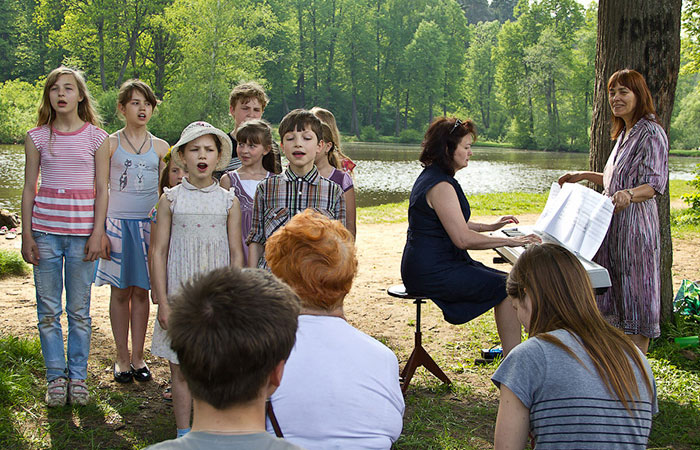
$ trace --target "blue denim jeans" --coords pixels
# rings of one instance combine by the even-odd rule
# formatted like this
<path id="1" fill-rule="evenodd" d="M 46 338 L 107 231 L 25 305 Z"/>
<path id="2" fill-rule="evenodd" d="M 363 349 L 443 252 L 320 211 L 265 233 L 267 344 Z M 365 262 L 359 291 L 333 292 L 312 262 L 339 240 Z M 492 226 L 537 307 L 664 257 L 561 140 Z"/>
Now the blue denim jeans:
<path id="1" fill-rule="evenodd" d="M 48 382 L 60 377 L 68 377 L 72 379 L 87 379 L 87 364 L 90 347 L 91 331 L 90 302 L 92 279 L 95 263 L 83 260 L 87 237 L 56 235 L 39 232 L 32 232 L 39 250 L 39 264 L 33 268 L 36 289 L 38 324 L 41 346 L 46 368 Z M 60 321 L 62 310 L 62 298 L 65 278 L 66 308 L 68 322 L 67 361 L 65 357 L 62 328 Z"/>

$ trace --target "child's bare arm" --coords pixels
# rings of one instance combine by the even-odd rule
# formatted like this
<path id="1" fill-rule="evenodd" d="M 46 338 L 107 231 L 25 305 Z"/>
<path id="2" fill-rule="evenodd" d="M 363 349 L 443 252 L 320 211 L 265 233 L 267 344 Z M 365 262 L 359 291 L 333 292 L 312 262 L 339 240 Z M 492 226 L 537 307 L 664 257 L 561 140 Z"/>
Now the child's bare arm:
<path id="1" fill-rule="evenodd" d="M 342 195 L 345 199 L 346 213 L 346 226 L 355 239 L 356 235 L 356 200 L 354 187 L 352 187 Z"/>
<path id="2" fill-rule="evenodd" d="M 171 203 L 164 193 L 159 200 L 157 216 L 158 230 L 152 242 L 151 282 L 155 297 L 158 301 L 158 319 L 162 328 L 167 329 L 167 318 L 169 314 L 169 307 L 167 297 L 167 265 L 168 251 L 171 229 L 172 214 L 170 210 Z"/>
<path id="3" fill-rule="evenodd" d="M 252 218 L 251 230 L 247 239 L 257 239 L 248 241 L 249 246 L 247 266 L 253 268 L 257 268 L 259 260 L 264 254 L 264 244 L 256 241 L 261 239 L 264 243 L 264 226 L 265 196 L 265 190 L 266 184 L 263 182 L 258 185 L 256 190 Z"/>
<path id="4" fill-rule="evenodd" d="M 99 258 L 101 254 L 109 254 L 109 240 L 103 240 L 105 233 L 105 224 L 108 202 L 108 189 L 110 165 L 110 143 L 109 139 L 105 139 L 95 153 L 95 195 L 94 218 L 93 231 L 89 238 L 85 248 L 85 256 L 84 261 L 94 261 Z"/>
<path id="5" fill-rule="evenodd" d="M 248 261 L 247 265 L 251 268 L 257 268 L 258 262 L 264 253 L 264 248 L 262 244 L 255 242 L 251 242 L 249 245 Z"/>
<path id="6" fill-rule="evenodd" d="M 32 234 L 32 212 L 36 195 L 36 191 L 40 167 L 40 154 L 34 143 L 28 134 L 25 139 L 25 178 L 21 203 L 22 227 L 22 257 L 28 263 L 35 265 L 39 264 L 39 253 L 38 248 Z"/>
<path id="7" fill-rule="evenodd" d="M 230 258 L 230 266 L 239 268 L 243 267 L 243 251 L 241 235 L 241 216 L 239 200 L 233 195 L 233 204 L 229 210 L 227 223 Z"/>

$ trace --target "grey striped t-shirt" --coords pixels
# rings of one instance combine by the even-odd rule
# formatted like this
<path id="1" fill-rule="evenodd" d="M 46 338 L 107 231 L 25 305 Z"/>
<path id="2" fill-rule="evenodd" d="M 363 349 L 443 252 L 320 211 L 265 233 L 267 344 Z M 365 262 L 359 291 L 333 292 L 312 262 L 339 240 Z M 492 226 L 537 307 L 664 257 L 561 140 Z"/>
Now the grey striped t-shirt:
<path id="1" fill-rule="evenodd" d="M 617 399 L 609 393 L 596 371 L 591 360 L 576 337 L 564 330 L 556 330 L 548 333 L 558 338 L 576 354 L 584 364 L 579 363 L 561 348 L 538 338 L 531 338 L 517 346 L 501 364 L 491 379 L 499 388 L 501 383 L 506 385 L 530 411 L 530 431 L 536 439 L 536 450 L 557 449 L 585 449 L 606 450 L 645 449 L 652 423 L 652 415 L 658 412 L 655 383 L 648 362 L 643 358 L 647 373 L 642 375 L 634 364 L 640 400 L 631 405 L 631 415 Z M 650 396 L 641 376 L 649 377 L 654 391 Z"/>

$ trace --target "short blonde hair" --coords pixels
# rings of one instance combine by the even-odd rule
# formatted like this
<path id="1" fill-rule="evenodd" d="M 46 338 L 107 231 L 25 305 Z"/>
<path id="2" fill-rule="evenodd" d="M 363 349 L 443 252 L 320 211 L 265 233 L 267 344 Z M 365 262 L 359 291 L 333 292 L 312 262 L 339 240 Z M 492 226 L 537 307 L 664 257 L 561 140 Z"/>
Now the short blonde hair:
<path id="1" fill-rule="evenodd" d="M 274 233 L 268 240 L 265 247 L 265 255 L 269 266 L 274 274 L 291 286 L 301 299 L 304 306 L 330 311 L 341 305 L 345 297 L 350 290 L 357 271 L 357 259 L 352 235 L 338 220 L 332 220 L 317 212 L 308 209 L 294 217 L 283 227 Z"/>

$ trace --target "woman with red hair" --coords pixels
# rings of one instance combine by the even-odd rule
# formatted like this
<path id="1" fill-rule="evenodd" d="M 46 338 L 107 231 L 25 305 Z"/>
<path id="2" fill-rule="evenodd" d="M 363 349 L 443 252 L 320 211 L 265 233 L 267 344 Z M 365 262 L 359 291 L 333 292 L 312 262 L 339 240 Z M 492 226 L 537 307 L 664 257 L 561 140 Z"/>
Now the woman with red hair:
<path id="1" fill-rule="evenodd" d="M 287 361 L 281 385 L 271 397 L 271 402 L 282 432 L 287 440 L 309 450 L 336 448 L 389 449 L 401 433 L 404 402 L 398 378 L 398 362 L 396 356 L 381 343 L 351 326 L 345 320 L 343 302 L 352 285 L 357 268 L 353 236 L 341 223 L 308 209 L 293 218 L 268 239 L 265 250 L 267 261 L 272 273 L 290 285 L 303 302 L 295 346 Z"/>
<path id="2" fill-rule="evenodd" d="M 649 339 L 660 336 L 660 259 L 659 220 L 655 197 L 666 190 L 668 178 L 668 138 L 657 120 L 651 94 L 642 75 L 635 70 L 623 69 L 613 74 L 608 81 L 609 102 L 612 112 L 611 138 L 617 141 L 602 172 L 579 172 L 567 173 L 559 178 L 559 183 L 587 180 L 604 187 L 604 194 L 610 196 L 615 206 L 615 212 L 604 241 L 594 260 L 608 270 L 613 286 L 596 299 L 602 314 L 609 323 L 625 332 L 643 352 L 648 351 Z"/>

